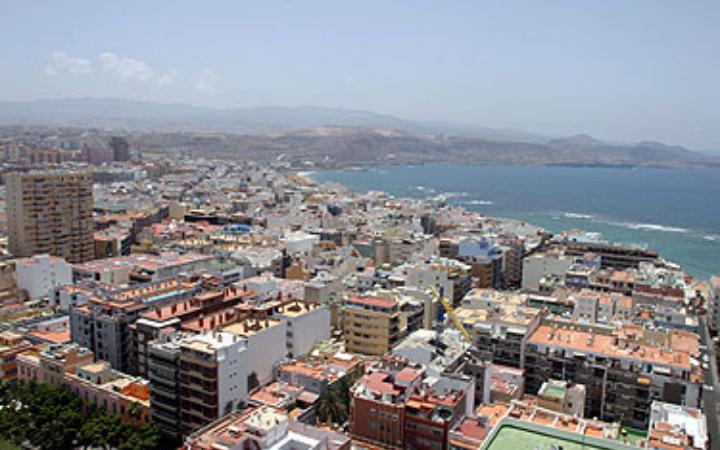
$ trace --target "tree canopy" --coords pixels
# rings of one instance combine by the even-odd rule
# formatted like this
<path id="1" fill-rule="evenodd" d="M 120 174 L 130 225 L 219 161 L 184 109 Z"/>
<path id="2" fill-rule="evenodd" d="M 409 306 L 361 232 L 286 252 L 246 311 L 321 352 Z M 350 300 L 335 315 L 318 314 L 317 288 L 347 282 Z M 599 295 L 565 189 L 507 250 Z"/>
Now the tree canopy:
<path id="1" fill-rule="evenodd" d="M 144 449 L 148 450 L 158 448 L 160 437 L 156 429 L 147 425 L 136 427 L 121 420 L 119 416 L 110 414 L 94 406 L 88 408 L 83 412 L 81 399 L 74 393 L 65 387 L 57 387 L 41 384 L 15 381 L 0 383 L 0 437 L 16 445 L 27 443 L 42 449 L 69 449 L 86 447 L 128 449 Z"/>

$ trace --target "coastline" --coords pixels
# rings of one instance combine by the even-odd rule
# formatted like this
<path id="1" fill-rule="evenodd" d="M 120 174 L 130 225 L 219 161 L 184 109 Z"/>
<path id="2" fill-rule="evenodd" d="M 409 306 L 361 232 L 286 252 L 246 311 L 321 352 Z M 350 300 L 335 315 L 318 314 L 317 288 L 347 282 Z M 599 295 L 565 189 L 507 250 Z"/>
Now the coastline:
<path id="1" fill-rule="evenodd" d="M 665 260 L 678 264 L 690 275 L 697 279 L 706 280 L 714 274 L 720 272 L 720 262 L 713 260 L 712 255 L 720 250 L 720 232 L 709 229 L 696 229 L 692 226 L 674 221 L 651 220 L 640 217 L 626 217 L 600 213 L 589 208 L 540 208 L 533 205 L 533 209 L 522 211 L 521 205 L 529 200 L 512 197 L 503 202 L 483 191 L 481 196 L 476 190 L 458 188 L 458 181 L 453 179 L 455 190 L 443 189 L 449 186 L 434 184 L 436 180 L 445 180 L 446 173 L 439 174 L 435 180 L 422 179 L 424 184 L 402 184 L 413 170 L 425 173 L 449 170 L 450 175 L 459 169 L 464 173 L 479 170 L 484 174 L 496 170 L 513 172 L 518 170 L 532 173 L 543 170 L 565 171 L 580 176 L 588 172 L 596 172 L 600 178 L 622 172 L 624 178 L 649 177 L 671 173 L 676 178 L 683 178 L 687 173 L 651 168 L 617 171 L 612 168 L 565 168 L 541 166 L 489 166 L 438 164 L 434 165 L 396 165 L 365 167 L 362 171 L 342 169 L 338 170 L 310 170 L 297 173 L 319 184 L 329 181 L 341 184 L 353 192 L 382 191 L 399 198 L 418 200 L 425 199 L 429 200 L 445 195 L 449 204 L 482 214 L 486 217 L 530 224 L 554 234 L 564 231 L 578 230 L 601 233 L 604 240 L 626 246 L 650 248 L 658 251 Z M 614 199 L 620 211 L 624 198 Z M 527 193 L 523 190 L 518 196 L 527 198 Z M 675 217 L 671 208 L 667 217 Z M 703 171 L 714 171 L 714 169 L 696 169 Z M 509 205 L 517 202 L 520 206 Z M 398 182 L 399 174 L 403 176 Z"/>

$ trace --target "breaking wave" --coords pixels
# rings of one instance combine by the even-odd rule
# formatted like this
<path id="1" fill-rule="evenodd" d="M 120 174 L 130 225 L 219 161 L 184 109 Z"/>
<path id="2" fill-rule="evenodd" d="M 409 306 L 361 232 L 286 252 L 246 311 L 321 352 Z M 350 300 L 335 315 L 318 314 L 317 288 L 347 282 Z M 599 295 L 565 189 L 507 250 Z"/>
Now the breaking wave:
<path id="1" fill-rule="evenodd" d="M 589 214 L 575 213 L 570 212 L 567 212 L 563 213 L 563 216 L 567 218 L 582 219 L 591 219 L 595 216 Z"/>
<path id="2" fill-rule="evenodd" d="M 687 233 L 691 230 L 685 228 L 668 226 L 658 224 L 646 223 L 620 222 L 609 222 L 609 224 L 629 229 L 637 230 L 654 231 L 660 232 L 679 233 Z"/>

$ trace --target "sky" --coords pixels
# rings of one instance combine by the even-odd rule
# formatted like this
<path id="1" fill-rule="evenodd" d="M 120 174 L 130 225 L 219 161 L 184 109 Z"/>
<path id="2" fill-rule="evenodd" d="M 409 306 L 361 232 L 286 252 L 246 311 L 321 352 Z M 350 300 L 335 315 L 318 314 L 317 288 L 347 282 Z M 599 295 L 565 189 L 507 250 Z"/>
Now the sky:
<path id="1" fill-rule="evenodd" d="M 531 131 L 555 136 L 585 133 L 607 140 L 628 142 L 655 140 L 701 150 L 720 150 L 720 1 L 617 0 L 439 1 L 366 0 L 150 1 L 43 1 L 3 0 L 0 16 L 0 59 L 0 101 L 91 96 L 188 103 L 212 107 L 283 106 L 320 106 L 368 110 L 408 118 Z"/>

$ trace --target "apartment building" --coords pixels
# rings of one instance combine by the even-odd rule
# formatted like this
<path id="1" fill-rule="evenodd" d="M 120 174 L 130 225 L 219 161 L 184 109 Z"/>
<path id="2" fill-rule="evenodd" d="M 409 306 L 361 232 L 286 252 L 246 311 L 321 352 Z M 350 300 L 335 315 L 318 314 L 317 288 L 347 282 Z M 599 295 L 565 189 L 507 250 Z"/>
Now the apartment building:
<path id="1" fill-rule="evenodd" d="M 191 431 L 243 406 L 247 400 L 249 392 L 272 380 L 273 367 L 286 357 L 285 329 L 284 322 L 267 319 L 262 321 L 258 320 L 248 320 L 229 325 L 216 332 L 207 333 L 190 337 L 180 342 L 180 390 L 181 428 L 184 434 Z"/>
<path id="2" fill-rule="evenodd" d="M 134 360 L 137 365 L 137 371 L 140 376 L 147 376 L 147 361 L 148 345 L 163 332 L 169 329 L 176 330 L 182 330 L 184 324 L 188 324 L 201 317 L 207 317 L 208 323 L 213 321 L 212 316 L 217 315 L 224 318 L 236 317 L 234 307 L 255 295 L 253 291 L 244 291 L 234 286 L 226 289 L 219 289 L 203 292 L 195 295 L 189 299 L 182 299 L 171 303 L 150 308 L 140 314 L 138 319 L 129 328 L 133 337 Z"/>
<path id="3" fill-rule="evenodd" d="M 501 294 L 500 298 L 506 299 L 506 303 L 498 304 L 493 301 L 484 304 L 470 303 L 463 303 L 462 307 L 456 309 L 455 313 L 464 327 L 471 335 L 479 357 L 497 364 L 518 368 L 522 368 L 523 357 L 528 340 L 539 324 L 542 316 L 542 311 L 538 308 L 526 306 L 516 303 L 511 303 L 511 296 Z"/>
<path id="4" fill-rule="evenodd" d="M 588 253 L 592 253 L 600 257 L 602 268 L 609 268 L 621 269 L 632 268 L 638 268 L 641 263 L 648 262 L 653 263 L 658 261 L 659 256 L 656 251 L 647 249 L 629 246 L 625 246 L 613 243 L 600 241 L 566 240 L 561 243 L 566 255 L 573 257 L 579 257 Z"/>
<path id="5" fill-rule="evenodd" d="M 113 161 L 121 162 L 130 161 L 130 156 L 129 145 L 127 139 L 123 137 L 119 136 L 113 136 L 109 143 L 109 148 L 111 149 L 112 157 Z"/>
<path id="6" fill-rule="evenodd" d="M 119 415 L 121 419 L 135 425 L 150 423 L 150 413 L 149 386 L 147 381 L 141 378 L 133 377 L 112 369 L 106 361 L 97 362 L 77 367 L 76 373 L 66 373 L 64 382 L 66 386 L 80 397 L 86 407 L 95 406 L 110 414 Z"/>
<path id="7" fill-rule="evenodd" d="M 15 264 L 17 284 L 18 288 L 25 290 L 31 300 L 37 300 L 48 297 L 52 295 L 56 287 L 66 285 L 72 283 L 72 274 L 71 265 L 62 258 L 52 256 L 45 254 L 19 259 Z"/>
<path id="8" fill-rule="evenodd" d="M 73 279 L 77 282 L 86 281 L 93 281 L 114 284 L 140 283 L 161 280 L 185 275 L 189 276 L 206 269 L 214 258 L 210 256 L 194 253 L 179 254 L 175 253 L 163 253 L 159 255 L 139 254 L 100 259 L 73 266 Z"/>
<path id="9" fill-rule="evenodd" d="M 423 370 L 406 366 L 401 358 L 394 360 L 388 360 L 379 367 L 373 368 L 356 383 L 351 392 L 350 433 L 353 438 L 364 444 L 386 448 L 429 450 L 447 449 L 450 429 L 456 424 L 472 409 L 472 396 L 468 398 L 468 393 L 474 392 L 474 384 L 449 378 L 426 377 Z"/>
<path id="10" fill-rule="evenodd" d="M 628 326 L 617 329 L 553 323 L 539 325 L 529 338 L 525 355 L 526 390 L 531 393 L 537 393 L 544 382 L 551 378 L 586 385 L 585 417 L 598 417 L 608 421 L 618 421 L 627 426 L 639 429 L 647 429 L 651 403 L 656 400 L 697 408 L 700 401 L 701 384 L 703 379 L 701 368 L 690 361 L 699 357 L 698 335 L 678 330 L 644 330 L 638 327 Z"/>
<path id="11" fill-rule="evenodd" d="M 706 417 L 699 409 L 656 401 L 651 404 L 650 421 L 648 432 L 648 448 L 652 450 L 674 450 L 689 449 L 704 450 L 709 448 L 709 441 Z"/>
<path id="12" fill-rule="evenodd" d="M 70 306 L 70 328 L 72 341 L 93 351 L 97 358 L 108 361 L 114 369 L 134 374 L 138 366 L 135 360 L 134 345 L 134 330 L 132 326 L 142 313 L 155 306 L 188 298 L 196 292 L 196 286 L 173 279 L 114 289 L 103 286 L 89 286 L 77 303 Z M 76 290 L 78 286 L 72 286 L 72 292 Z"/>
<path id="13" fill-rule="evenodd" d="M 311 359 L 305 360 L 292 360 L 278 365 L 275 369 L 276 377 L 279 381 L 298 386 L 307 391 L 319 395 L 325 392 L 334 384 L 344 378 L 351 382 L 359 378 L 364 372 L 363 360 L 355 356 L 343 353 L 339 353 L 326 360 Z"/>
<path id="14" fill-rule="evenodd" d="M 708 301 L 708 326 L 714 333 L 718 333 L 720 330 L 720 275 L 716 275 L 711 278 L 710 285 L 710 297 Z"/>
<path id="15" fill-rule="evenodd" d="M 94 354 L 89 350 L 76 344 L 65 344 L 63 345 L 51 345 L 36 351 L 29 351 L 18 355 L 18 379 L 31 381 L 56 386 L 64 385 L 65 379 L 65 374 L 74 374 L 79 367 L 94 363 Z"/>
<path id="16" fill-rule="evenodd" d="M 90 172 L 45 171 L 43 172 L 11 173 L 6 175 L 9 249 L 15 256 L 27 257 L 39 254 L 48 254 L 63 258 L 72 263 L 83 262 L 94 258 L 93 229 L 93 184 Z"/>
<path id="17" fill-rule="evenodd" d="M 13 379 L 17 378 L 17 355 L 32 348 L 32 344 L 21 335 L 10 331 L 4 331 L 0 333 L 0 379 Z"/>
<path id="18" fill-rule="evenodd" d="M 526 291 L 536 292 L 540 290 L 541 284 L 541 280 L 547 277 L 555 277 L 562 278 L 571 267 L 573 263 L 573 259 L 571 256 L 557 252 L 543 252 L 533 254 L 524 258 L 522 265 L 522 289 Z"/>
<path id="19" fill-rule="evenodd" d="M 343 314 L 344 335 L 347 352 L 378 356 L 388 353 L 398 341 L 400 332 L 400 312 L 398 304 L 395 300 L 370 297 L 351 297 L 346 302 Z"/>
<path id="20" fill-rule="evenodd" d="M 152 423 L 158 427 L 160 431 L 174 439 L 180 439 L 182 435 L 181 430 L 180 395 L 180 343 L 188 336 L 182 333 L 168 330 L 162 333 L 153 341 L 149 343 L 147 354 L 147 377 L 150 388 L 150 411 Z"/>
<path id="21" fill-rule="evenodd" d="M 310 352 L 316 343 L 330 338 L 330 309 L 326 306 L 312 304 L 295 300 L 275 307 L 272 311 L 272 317 L 284 321 L 287 329 L 286 336 L 286 343 L 288 358 L 298 358 L 304 356 Z"/>
<path id="22" fill-rule="evenodd" d="M 410 265 L 403 270 L 406 271 L 405 282 L 405 286 L 421 289 L 426 289 L 430 287 L 436 288 L 442 290 L 444 296 L 455 304 L 459 304 L 463 297 L 469 292 L 472 287 L 472 269 L 470 265 L 453 259 L 440 258 L 436 258 L 426 261 Z"/>

